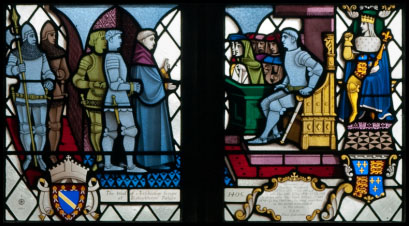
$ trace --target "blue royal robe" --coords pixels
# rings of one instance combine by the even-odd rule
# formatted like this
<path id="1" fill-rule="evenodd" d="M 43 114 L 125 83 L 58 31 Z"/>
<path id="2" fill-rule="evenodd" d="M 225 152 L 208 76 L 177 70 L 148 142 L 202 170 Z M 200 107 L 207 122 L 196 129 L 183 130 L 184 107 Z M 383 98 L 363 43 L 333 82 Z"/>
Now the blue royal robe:
<path id="1" fill-rule="evenodd" d="M 387 51 L 385 50 L 382 55 L 382 58 L 379 62 L 379 70 L 375 73 L 367 75 L 362 82 L 362 86 L 359 91 L 360 93 L 358 109 L 359 110 L 357 119 L 361 117 L 363 113 L 363 110 L 372 110 L 377 112 L 377 119 L 382 120 L 386 119 L 389 120 L 394 118 L 390 112 L 392 107 L 391 92 L 391 88 L 389 62 Z M 340 120 L 344 122 L 348 122 L 351 111 L 351 105 L 347 95 L 346 87 L 342 92 L 340 101 L 338 115 Z M 345 87 L 350 76 L 354 73 L 356 66 L 356 61 L 347 61 L 345 68 L 344 81 Z M 375 59 L 376 54 L 369 54 L 370 58 Z"/>
<path id="2" fill-rule="evenodd" d="M 145 167 L 153 167 L 162 165 L 168 163 L 173 163 L 175 160 L 174 155 L 168 152 L 174 151 L 172 131 L 169 116 L 167 103 L 164 86 L 161 77 L 157 68 L 155 65 L 133 65 L 131 68 L 131 78 L 134 82 L 136 78 L 142 81 L 143 87 L 142 91 L 138 97 L 133 99 L 136 118 L 139 130 L 138 132 L 137 153 L 156 152 L 166 152 L 171 155 L 137 155 L 136 159 L 139 164 Z"/>

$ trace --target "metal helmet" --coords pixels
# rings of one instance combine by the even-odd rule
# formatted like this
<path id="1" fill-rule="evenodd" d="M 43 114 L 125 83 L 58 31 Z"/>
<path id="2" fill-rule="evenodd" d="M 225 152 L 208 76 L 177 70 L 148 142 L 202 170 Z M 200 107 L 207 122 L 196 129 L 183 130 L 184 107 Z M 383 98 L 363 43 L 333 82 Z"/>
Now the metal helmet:
<path id="1" fill-rule="evenodd" d="M 26 39 L 27 41 L 27 38 L 30 33 L 34 33 L 35 35 L 35 30 L 33 26 L 31 24 L 27 23 L 25 23 L 22 28 L 22 34 L 21 32 L 23 41 L 23 43 Z"/>

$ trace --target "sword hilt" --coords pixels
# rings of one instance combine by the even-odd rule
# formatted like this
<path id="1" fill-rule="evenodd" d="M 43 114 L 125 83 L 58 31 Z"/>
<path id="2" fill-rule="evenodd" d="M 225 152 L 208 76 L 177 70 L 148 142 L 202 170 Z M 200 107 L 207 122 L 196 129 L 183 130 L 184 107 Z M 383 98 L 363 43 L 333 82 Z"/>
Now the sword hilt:
<path id="1" fill-rule="evenodd" d="M 81 93 L 80 95 L 81 97 L 81 103 L 84 107 L 87 115 L 89 118 L 89 113 L 86 105 L 86 101 L 84 97 L 84 94 Z"/>
<path id="2" fill-rule="evenodd" d="M 116 100 L 116 96 L 114 95 L 111 96 L 112 100 L 112 103 L 114 107 L 114 110 L 116 118 L 118 124 L 120 124 L 119 114 L 118 110 L 118 106 Z"/>
<path id="3" fill-rule="evenodd" d="M 112 98 L 113 106 L 117 106 L 116 100 L 116 96 L 114 95 L 112 95 L 111 98 Z"/>

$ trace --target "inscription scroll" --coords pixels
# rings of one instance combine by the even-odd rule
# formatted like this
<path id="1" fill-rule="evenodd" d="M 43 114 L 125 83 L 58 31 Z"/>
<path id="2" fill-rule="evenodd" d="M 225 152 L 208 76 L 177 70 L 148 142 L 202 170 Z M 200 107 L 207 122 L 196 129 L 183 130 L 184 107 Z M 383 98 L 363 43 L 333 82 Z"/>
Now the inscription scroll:
<path id="1" fill-rule="evenodd" d="M 180 190 L 178 189 L 131 189 L 130 192 L 130 202 L 179 202 L 180 200 Z"/>
<path id="2" fill-rule="evenodd" d="M 307 220 L 307 216 L 312 214 L 316 209 L 322 209 L 327 199 L 327 195 L 333 189 L 326 189 L 322 191 L 317 191 L 312 188 L 310 183 L 302 181 L 288 181 L 285 183 L 281 183 L 274 191 L 268 192 L 264 192 L 259 196 L 255 205 L 259 205 L 263 209 L 264 207 L 268 209 L 274 210 L 277 215 L 281 216 L 281 221 L 303 221 Z"/>
<path id="3" fill-rule="evenodd" d="M 326 188 L 326 185 L 321 182 L 318 187 L 319 180 L 315 178 L 300 176 L 293 172 L 292 175 L 285 177 L 272 178 L 270 182 L 258 188 L 254 189 L 252 193 L 248 195 L 247 202 L 243 206 L 243 210 L 236 211 L 235 216 L 238 220 L 246 220 L 252 213 L 267 216 L 276 221 L 309 221 L 318 220 L 318 215 L 326 203 L 329 193 L 334 189 Z"/>

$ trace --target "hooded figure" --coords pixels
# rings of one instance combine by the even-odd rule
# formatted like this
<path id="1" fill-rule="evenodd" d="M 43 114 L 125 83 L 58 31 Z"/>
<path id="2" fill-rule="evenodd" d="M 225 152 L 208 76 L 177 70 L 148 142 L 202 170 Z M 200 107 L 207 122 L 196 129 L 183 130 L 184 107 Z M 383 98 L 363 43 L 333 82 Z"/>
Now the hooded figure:
<path id="1" fill-rule="evenodd" d="M 243 44 L 244 48 L 244 54 L 242 58 L 242 62 L 247 68 L 248 74 L 249 72 L 250 82 L 252 84 L 264 84 L 264 82 L 262 70 L 260 62 L 256 61 L 254 56 L 253 53 L 250 42 L 247 40 L 240 40 Z"/>
<path id="2" fill-rule="evenodd" d="M 159 70 L 154 60 L 151 52 L 154 48 L 156 43 L 156 33 L 151 30 L 142 30 L 137 36 L 137 41 L 132 61 L 131 72 L 130 76 L 132 81 L 142 81 L 143 88 L 138 97 L 134 97 L 133 101 L 135 108 L 135 116 L 140 130 L 137 148 L 138 153 L 137 158 L 137 162 L 144 167 L 163 170 L 170 169 L 170 165 L 174 163 L 174 148 L 173 139 L 164 84 Z M 167 153 L 152 155 L 146 155 L 150 152 L 167 152 Z"/>
<path id="3" fill-rule="evenodd" d="M 59 143 L 60 142 L 62 126 L 61 122 L 62 114 L 67 95 L 65 91 L 65 82 L 69 79 L 70 75 L 65 56 L 65 50 L 58 45 L 57 33 L 55 27 L 51 22 L 52 21 L 47 21 L 43 26 L 41 32 L 41 48 L 45 53 L 48 59 L 52 72 L 56 75 L 56 79 L 55 88 L 52 94 L 52 99 L 50 103 L 49 115 L 49 119 L 48 123 L 49 133 L 48 137 L 50 145 L 50 149 L 52 152 L 56 151 Z M 55 155 L 51 155 L 50 158 L 53 163 L 57 163 L 57 159 Z"/>
<path id="4" fill-rule="evenodd" d="M 38 47 L 36 34 L 34 29 L 31 24 L 25 23 L 22 28 L 22 36 L 23 42 L 21 46 L 21 55 L 23 62 L 19 60 L 20 56 L 17 49 L 13 50 L 9 56 L 6 68 L 6 75 L 17 78 L 20 85 L 18 90 L 13 96 L 18 115 L 20 130 L 19 128 L 21 142 L 25 151 L 29 151 L 35 148 L 35 151 L 40 153 L 43 151 L 46 141 L 46 127 L 45 125 L 47 113 L 47 98 L 45 88 L 49 91 L 53 91 L 55 77 L 49 66 L 46 56 Z M 28 168 L 32 159 L 32 155 L 27 155 L 22 167 L 24 171 Z M 36 155 L 41 170 L 46 171 L 46 165 L 42 158 L 42 155 Z M 29 123 L 29 118 L 32 114 L 31 125 Z M 28 110 L 26 103 L 28 101 Z M 33 139 L 30 138 L 33 134 Z M 23 72 L 25 76 L 23 79 Z"/>
<path id="5" fill-rule="evenodd" d="M 232 53 L 232 57 L 231 61 L 232 63 L 230 72 L 232 79 L 237 81 L 243 84 L 264 84 L 264 82 L 262 70 L 261 63 L 255 60 L 253 52 L 250 41 L 248 41 L 244 35 L 238 34 L 232 34 L 227 38 L 231 43 Z"/>

